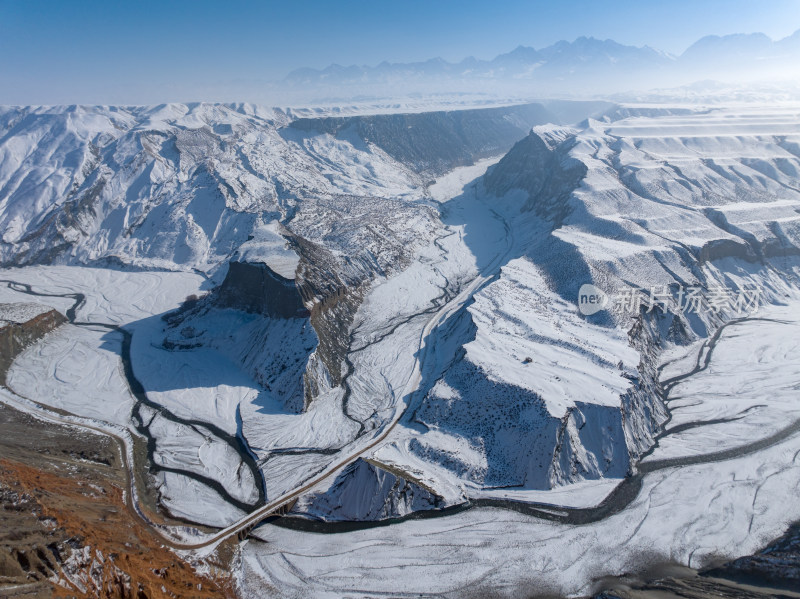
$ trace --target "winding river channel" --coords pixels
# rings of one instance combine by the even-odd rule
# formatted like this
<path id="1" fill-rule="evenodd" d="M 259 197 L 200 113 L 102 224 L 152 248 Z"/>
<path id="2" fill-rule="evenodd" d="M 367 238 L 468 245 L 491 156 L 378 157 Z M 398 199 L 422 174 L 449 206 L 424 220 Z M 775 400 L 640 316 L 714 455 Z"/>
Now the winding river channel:
<path id="1" fill-rule="evenodd" d="M 126 382 L 135 401 L 132 409 L 131 416 L 136 432 L 146 440 L 148 466 L 152 472 L 163 471 L 181 475 L 201 483 L 213 489 L 227 502 L 243 511 L 248 512 L 266 503 L 266 487 L 263 474 L 257 463 L 245 439 L 240 435 L 232 435 L 214 424 L 199 420 L 181 418 L 163 406 L 152 401 L 148 398 L 143 385 L 136 377 L 131 362 L 131 349 L 132 333 L 123 327 L 112 324 L 77 320 L 77 312 L 87 299 L 83 293 L 52 294 L 34 291 L 30 285 L 6 279 L 0 281 L 15 291 L 29 295 L 43 297 L 57 297 L 71 299 L 75 302 L 65 313 L 70 324 L 77 326 L 104 328 L 122 335 L 120 355 Z M 159 465 L 154 458 L 158 439 L 150 432 L 151 419 L 146 419 L 142 413 L 143 406 L 151 409 L 167 420 L 193 429 L 202 428 L 215 438 L 231 447 L 237 454 L 252 474 L 259 493 L 258 502 L 251 504 L 243 502 L 230 494 L 226 488 L 218 481 L 189 470 Z"/>
<path id="2" fill-rule="evenodd" d="M 658 447 L 660 440 L 671 434 L 691 428 L 728 421 L 724 419 L 688 423 L 669 429 L 665 428 L 672 416 L 669 406 L 671 392 L 678 384 L 707 369 L 711 363 L 714 351 L 724 331 L 746 322 L 771 320 L 766 318 L 748 317 L 732 320 L 720 326 L 700 347 L 693 369 L 660 382 L 658 391 L 667 408 L 668 418 L 650 450 L 644 454 L 628 476 L 598 505 L 585 508 L 565 507 L 551 504 L 494 498 L 480 498 L 444 508 L 418 511 L 403 517 L 374 521 L 327 522 L 297 517 L 276 516 L 271 514 L 314 485 L 310 484 L 268 504 L 266 497 L 264 477 L 245 439 L 240 434 L 232 435 L 211 423 L 179 417 L 161 405 L 149 400 L 142 384 L 135 376 L 131 362 L 131 332 L 120 326 L 104 323 L 77 321 L 77 311 L 86 301 L 83 293 L 52 294 L 34 291 L 29 285 L 10 280 L 0 280 L 17 292 L 43 297 L 59 297 L 73 300 L 73 304 L 66 312 L 67 319 L 72 325 L 101 327 L 122 334 L 120 355 L 126 380 L 135 401 L 132 411 L 132 419 L 136 432 L 147 440 L 148 466 L 154 471 L 168 471 L 188 477 L 212 488 L 226 501 L 250 514 L 241 521 L 224 529 L 206 541 L 193 544 L 169 543 L 176 548 L 185 548 L 206 546 L 261 524 L 268 523 L 299 531 L 333 534 L 386 526 L 409 520 L 449 517 L 474 508 L 489 507 L 511 510 L 533 517 L 566 524 L 586 524 L 596 522 L 622 511 L 635 500 L 642 488 L 644 477 L 657 471 L 684 466 L 710 463 L 742 457 L 768 448 L 800 432 L 800 418 L 773 434 L 738 447 L 701 455 L 642 461 Z M 195 429 L 202 428 L 234 450 L 252 473 L 260 491 L 257 503 L 247 504 L 231 496 L 219 482 L 191 471 L 160 466 L 153 460 L 157 442 L 141 412 L 144 406 L 170 421 Z"/>

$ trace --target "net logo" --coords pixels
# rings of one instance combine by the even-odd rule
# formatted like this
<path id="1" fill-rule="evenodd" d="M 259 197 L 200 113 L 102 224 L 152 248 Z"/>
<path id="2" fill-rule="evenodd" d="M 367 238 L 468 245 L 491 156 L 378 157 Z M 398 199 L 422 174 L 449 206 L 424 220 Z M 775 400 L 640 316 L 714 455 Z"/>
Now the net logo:
<path id="1" fill-rule="evenodd" d="M 578 298 L 578 307 L 580 312 L 584 315 L 591 315 L 603 309 L 608 303 L 609 299 L 607 294 L 592 284 L 585 284 L 580 287 Z"/>

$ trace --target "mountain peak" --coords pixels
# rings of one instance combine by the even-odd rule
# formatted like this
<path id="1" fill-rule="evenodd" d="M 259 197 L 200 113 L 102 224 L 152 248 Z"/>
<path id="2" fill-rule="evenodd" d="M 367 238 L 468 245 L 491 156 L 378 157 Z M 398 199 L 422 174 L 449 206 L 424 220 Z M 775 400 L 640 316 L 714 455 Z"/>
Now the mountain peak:
<path id="1" fill-rule="evenodd" d="M 747 64 L 751 80 L 762 78 L 772 73 L 780 74 L 800 58 L 800 31 L 778 42 L 761 33 L 704 36 L 678 57 L 646 45 L 640 47 L 622 44 L 612 39 L 601 39 L 591 36 L 580 36 L 571 41 L 562 40 L 541 49 L 521 45 L 490 60 L 484 60 L 468 57 L 457 63 L 451 63 L 440 57 L 409 63 L 391 63 L 384 61 L 376 66 L 348 66 L 332 65 L 322 70 L 299 69 L 290 73 L 285 80 L 298 84 L 312 84 L 316 82 L 335 85 L 376 84 L 404 85 L 411 81 L 425 89 L 457 84 L 470 80 L 495 80 L 513 84 L 527 80 L 535 80 L 542 90 L 588 91 L 594 94 L 601 93 L 612 84 L 640 88 L 663 84 L 665 80 L 654 78 L 653 73 L 670 76 L 672 85 L 684 85 L 698 79 L 717 78 L 722 73 L 734 74 L 737 68 Z"/>
<path id="2" fill-rule="evenodd" d="M 774 46 L 773 39 L 762 33 L 738 33 L 721 36 L 715 35 L 705 36 L 693 44 L 683 53 L 682 57 L 692 57 L 700 55 L 735 52 L 740 54 L 765 51 L 770 49 Z"/>

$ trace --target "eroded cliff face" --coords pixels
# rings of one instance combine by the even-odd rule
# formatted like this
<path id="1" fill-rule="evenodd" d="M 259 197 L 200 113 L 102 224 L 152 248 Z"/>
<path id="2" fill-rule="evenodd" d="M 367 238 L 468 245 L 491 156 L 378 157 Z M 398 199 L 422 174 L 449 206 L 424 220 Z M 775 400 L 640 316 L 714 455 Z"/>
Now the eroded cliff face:
<path id="1" fill-rule="evenodd" d="M 298 266 L 292 278 L 281 275 L 263 261 L 230 261 L 223 283 L 201 298 L 191 298 L 177 311 L 164 316 L 166 324 L 163 346 L 171 350 L 189 350 L 200 347 L 211 347 L 221 352 L 247 372 L 290 412 L 301 413 L 319 395 L 342 385 L 350 368 L 346 358 L 350 343 L 350 330 L 354 316 L 375 271 L 374 265 L 342 266 L 341 261 L 323 247 L 284 230 L 284 235 L 298 256 Z"/>
<path id="2" fill-rule="evenodd" d="M 298 131 L 326 133 L 341 139 L 356 138 L 367 144 L 373 144 L 401 163 L 410 166 L 414 171 L 429 176 L 437 176 L 463 165 L 471 164 L 479 159 L 497 155 L 508 150 L 513 144 L 525 136 L 532 126 L 550 122 L 558 122 L 558 117 L 540 103 L 515 106 L 468 110 L 440 111 L 417 114 L 400 114 L 296 119 L 289 127 Z"/>
<path id="3" fill-rule="evenodd" d="M 337 271 L 337 263 L 331 254 L 319 246 L 299 237 L 287 235 L 300 257 L 295 279 L 286 279 L 262 263 L 231 262 L 225 280 L 212 295 L 211 301 L 215 308 L 240 310 L 263 317 L 265 329 L 282 324 L 280 335 L 257 334 L 250 337 L 248 347 L 239 352 L 239 361 L 257 375 L 257 380 L 281 392 L 281 387 L 267 371 L 281 371 L 285 382 L 287 369 L 294 380 L 302 380 L 302 385 L 292 384 L 294 390 L 302 389 L 302 403 L 295 394 L 291 402 L 292 407 L 305 409 L 314 398 L 326 390 L 340 385 L 347 370 L 345 360 L 349 345 L 349 329 L 362 298 L 361 287 L 363 281 L 343 279 Z M 290 350 L 302 341 L 303 349 L 301 355 Z M 265 355 L 271 344 L 276 346 L 274 356 Z"/>
<path id="4" fill-rule="evenodd" d="M 264 262 L 231 261 L 223 282 L 205 297 L 187 301 L 181 310 L 166 316 L 167 326 L 164 346 L 169 349 L 190 349 L 202 346 L 214 347 L 231 358 L 268 390 L 282 399 L 284 406 L 292 412 L 301 412 L 321 393 L 342 384 L 348 368 L 346 362 L 351 324 L 362 298 L 362 289 L 369 279 L 342 275 L 340 265 L 330 252 L 315 244 L 286 232 L 288 238 L 300 257 L 295 277 L 290 279 L 279 274 Z M 234 319 L 232 328 L 220 329 L 223 319 L 220 311 L 236 312 L 241 315 Z"/>
<path id="5" fill-rule="evenodd" d="M 232 261 L 222 283 L 202 298 L 189 298 L 178 311 L 163 315 L 166 325 L 162 343 L 164 348 L 175 351 L 190 350 L 202 347 L 213 348 L 230 359 L 279 400 L 288 411 L 298 413 L 306 406 L 304 378 L 307 366 L 319 342 L 311 322 L 309 309 L 305 306 L 295 281 L 282 276 L 262 262 L 246 262 Z M 327 377 L 327 371 L 317 373 L 323 380 Z"/>
<path id="6" fill-rule="evenodd" d="M 221 285 L 215 292 L 215 304 L 220 307 L 236 309 L 251 313 L 256 313 L 267 317 L 288 319 L 295 318 L 308 318 L 309 312 L 303 303 L 294 280 L 288 279 L 273 271 L 265 263 L 252 263 L 233 261 L 228 264 L 228 271 Z"/>
<path id="7" fill-rule="evenodd" d="M 443 505 L 443 500 L 431 489 L 419 481 L 413 480 L 408 474 L 395 472 L 390 467 L 371 460 L 359 458 L 344 469 L 328 491 L 305 497 L 293 507 L 292 513 L 326 521 L 381 520 L 405 516 L 415 511 L 435 509 Z"/>
<path id="8" fill-rule="evenodd" d="M 24 304 L 0 304 L 0 385 L 5 385 L 7 371 L 16 356 L 29 345 L 33 343 L 66 321 L 65 317 L 56 310 L 36 304 Z"/>
<path id="9" fill-rule="evenodd" d="M 568 155 L 575 141 L 568 137 L 564 140 L 554 139 L 545 139 L 533 131 L 514 146 L 482 180 L 485 190 L 493 196 L 500 198 L 514 191 L 524 192 L 526 199 L 519 207 L 519 211 L 531 211 L 552 224 L 553 228 L 557 228 L 574 208 L 569 201 L 570 196 L 580 184 L 587 172 L 586 165 Z"/>

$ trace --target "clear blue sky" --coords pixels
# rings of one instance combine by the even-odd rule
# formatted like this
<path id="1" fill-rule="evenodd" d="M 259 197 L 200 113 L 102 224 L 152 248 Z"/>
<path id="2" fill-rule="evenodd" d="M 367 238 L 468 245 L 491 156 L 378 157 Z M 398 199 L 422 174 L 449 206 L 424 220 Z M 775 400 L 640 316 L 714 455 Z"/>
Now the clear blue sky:
<path id="1" fill-rule="evenodd" d="M 669 2 L 652 0 L 450 1 L 315 1 L 247 2 L 239 0 L 128 0 L 83 1 L 79 0 L 0 0 L 0 103 L 109 102 L 151 102 L 162 100 L 213 99 L 214 89 L 236 82 L 257 86 L 262 81 L 279 79 L 300 66 L 323 67 L 333 62 L 344 64 L 376 64 L 381 61 L 406 62 L 439 56 L 453 61 L 470 55 L 487 59 L 520 45 L 542 47 L 563 39 L 572 40 L 582 35 L 613 39 L 624 44 L 648 45 L 677 54 L 703 35 L 761 31 L 776 39 L 800 30 L 800 0 L 674 0 Z"/>

